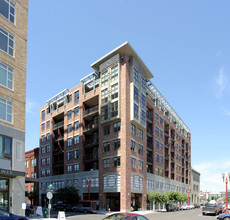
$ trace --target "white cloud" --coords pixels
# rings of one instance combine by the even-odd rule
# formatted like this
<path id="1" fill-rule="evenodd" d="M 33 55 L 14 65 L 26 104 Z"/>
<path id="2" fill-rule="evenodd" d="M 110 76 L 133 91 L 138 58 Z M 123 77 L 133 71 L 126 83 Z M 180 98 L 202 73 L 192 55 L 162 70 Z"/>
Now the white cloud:
<path id="1" fill-rule="evenodd" d="M 217 77 L 216 78 L 215 82 L 217 87 L 216 94 L 216 95 L 218 98 L 222 96 L 223 93 L 226 88 L 228 83 L 228 79 L 224 72 L 224 68 L 222 66 L 221 69 L 220 69 Z"/>
<path id="2" fill-rule="evenodd" d="M 29 113 L 34 114 L 35 111 L 33 110 L 36 108 L 37 104 L 35 102 L 27 101 L 26 106 L 26 113 Z"/>

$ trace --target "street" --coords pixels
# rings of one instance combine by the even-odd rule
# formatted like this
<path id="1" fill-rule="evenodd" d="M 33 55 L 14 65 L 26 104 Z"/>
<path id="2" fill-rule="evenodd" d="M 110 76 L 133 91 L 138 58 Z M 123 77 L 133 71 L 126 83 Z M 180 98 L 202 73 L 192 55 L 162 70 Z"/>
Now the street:
<path id="1" fill-rule="evenodd" d="M 197 209 L 187 210 L 172 212 L 165 212 L 167 211 L 148 213 L 150 214 L 145 214 L 146 217 L 151 220 L 153 219 L 162 220 L 169 220 L 173 219 L 178 220 L 216 220 L 216 216 L 209 215 L 203 216 L 201 212 L 201 208 Z M 76 220 L 78 219 L 83 220 L 87 220 L 91 219 L 94 220 L 100 220 L 102 219 L 107 215 L 103 214 L 93 214 L 73 213 L 74 212 L 68 213 L 67 211 L 66 215 L 67 219 L 70 220 Z M 56 216 L 52 216 L 56 218 L 58 217 Z"/>

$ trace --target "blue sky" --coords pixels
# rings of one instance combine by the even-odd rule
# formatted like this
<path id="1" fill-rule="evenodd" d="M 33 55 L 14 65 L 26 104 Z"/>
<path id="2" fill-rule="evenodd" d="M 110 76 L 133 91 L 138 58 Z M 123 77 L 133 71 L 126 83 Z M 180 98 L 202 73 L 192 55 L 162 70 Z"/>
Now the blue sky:
<path id="1" fill-rule="evenodd" d="M 80 83 L 80 79 L 92 72 L 91 64 L 95 61 L 121 44 L 128 41 L 154 75 L 152 81 L 190 129 L 192 137 L 192 167 L 201 173 L 201 189 L 213 192 L 225 190 L 225 186 L 222 182 L 221 174 L 230 172 L 229 148 L 230 126 L 230 26 L 230 1 L 198 0 L 189 1 L 179 0 L 164 0 L 160 1 L 150 0 L 141 1 L 135 0 L 65 0 L 29 0 L 27 80 L 26 126 L 26 151 L 39 146 L 39 110 L 41 106 L 45 105 L 47 100 L 67 87 L 69 89 Z"/>

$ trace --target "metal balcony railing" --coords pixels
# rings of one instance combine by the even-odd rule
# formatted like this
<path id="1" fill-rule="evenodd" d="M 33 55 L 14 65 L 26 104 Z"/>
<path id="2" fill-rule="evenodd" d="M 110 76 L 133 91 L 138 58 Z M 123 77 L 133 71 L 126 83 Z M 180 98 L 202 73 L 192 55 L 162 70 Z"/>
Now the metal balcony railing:
<path id="1" fill-rule="evenodd" d="M 83 116 L 86 116 L 87 115 L 98 111 L 98 106 L 99 105 L 95 106 L 86 110 L 83 112 Z"/>

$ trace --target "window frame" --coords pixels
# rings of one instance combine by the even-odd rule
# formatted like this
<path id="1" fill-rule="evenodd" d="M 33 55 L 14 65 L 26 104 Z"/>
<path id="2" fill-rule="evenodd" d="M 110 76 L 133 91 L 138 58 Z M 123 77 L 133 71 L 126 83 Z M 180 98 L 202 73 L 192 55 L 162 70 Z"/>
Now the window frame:
<path id="1" fill-rule="evenodd" d="M 13 68 L 10 67 L 6 64 L 0 61 L 0 70 L 1 68 L 4 75 L 5 72 L 6 84 L 1 83 L 1 82 L 0 80 L 0 85 L 11 90 L 13 90 L 14 86 L 14 73 Z M 12 75 L 12 77 L 9 76 Z M 0 71 L 1 73 L 1 70 Z M 13 79 L 10 79 L 11 78 Z"/>
<path id="2" fill-rule="evenodd" d="M 3 108 L 5 108 L 5 112 L 4 116 L 2 113 L 2 117 L 4 118 L 0 118 L 0 121 L 5 121 L 3 122 L 11 123 L 12 125 L 13 121 L 13 102 L 10 101 L 0 96 L 0 106 L 2 103 Z"/>
<path id="3" fill-rule="evenodd" d="M 11 56 L 14 57 L 14 36 L 9 33 L 2 28 L 0 26 L 0 35 L 2 35 L 2 36 L 7 38 L 7 41 L 2 43 L 6 43 L 7 44 L 3 46 L 6 46 L 6 51 L 4 48 L 0 48 L 0 50 L 4 51 L 5 52 Z M 12 44 L 12 46 L 9 45 Z"/>

